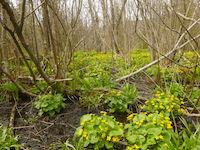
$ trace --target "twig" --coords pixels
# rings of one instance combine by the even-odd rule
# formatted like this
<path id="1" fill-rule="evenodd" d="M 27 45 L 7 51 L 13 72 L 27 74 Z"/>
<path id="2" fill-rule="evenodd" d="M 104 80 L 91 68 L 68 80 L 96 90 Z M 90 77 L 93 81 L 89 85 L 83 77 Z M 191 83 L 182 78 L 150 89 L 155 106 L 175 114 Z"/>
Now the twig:
<path id="1" fill-rule="evenodd" d="M 34 128 L 36 126 L 22 126 L 20 127 L 15 127 L 12 129 L 17 129 L 30 128 Z"/>
<path id="2" fill-rule="evenodd" d="M 75 129 L 77 128 L 73 126 L 67 122 L 68 125 L 73 128 Z"/>
<path id="3" fill-rule="evenodd" d="M 190 42 L 194 40 L 193 39 L 196 39 L 200 37 L 200 34 L 198 35 L 192 39 L 188 40 L 188 41 L 181 45 L 182 46 L 176 47 L 178 46 L 177 43 L 173 50 L 168 53 L 165 55 L 156 60 L 141 68 L 134 72 L 124 76 L 114 81 L 116 81 L 116 82 L 120 81 L 129 77 L 137 74 L 145 69 L 149 68 L 150 67 L 158 62 L 163 59 L 167 57 L 174 52 L 180 49 L 186 45 Z M 197 64 L 196 64 L 193 66 L 184 66 L 188 68 L 193 68 L 195 66 L 199 64 L 198 62 Z M 199 22 L 200 20 L 200 19 L 198 20 Z"/>
<path id="4" fill-rule="evenodd" d="M 42 130 L 41 130 L 34 135 L 37 135 L 42 132 L 46 130 L 55 124 L 53 123 L 46 122 L 44 121 L 39 121 L 46 124 L 51 124 L 45 128 Z"/>
<path id="5" fill-rule="evenodd" d="M 9 127 L 14 127 L 14 121 L 16 110 L 18 103 L 18 101 L 15 101 L 15 103 L 12 109 L 11 114 Z"/>

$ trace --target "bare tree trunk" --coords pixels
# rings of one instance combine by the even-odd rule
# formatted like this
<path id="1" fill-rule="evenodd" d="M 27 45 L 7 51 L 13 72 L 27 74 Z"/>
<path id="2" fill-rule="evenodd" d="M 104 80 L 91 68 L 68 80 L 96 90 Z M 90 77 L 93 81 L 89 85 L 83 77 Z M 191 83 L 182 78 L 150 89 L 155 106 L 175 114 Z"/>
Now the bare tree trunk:
<path id="1" fill-rule="evenodd" d="M 99 19 L 97 13 L 97 12 L 92 6 L 94 5 L 91 0 L 88 0 L 89 10 L 92 21 L 92 27 L 94 31 L 95 40 L 96 42 L 97 51 L 99 52 L 103 51 L 101 49 L 101 41 L 98 34 L 99 26 Z"/>
<path id="2" fill-rule="evenodd" d="M 8 51 L 9 51 L 7 46 L 6 37 L 7 39 L 7 34 L 6 29 L 2 28 L 2 47 L 3 61 L 5 68 L 6 72 L 10 73 L 9 67 L 8 56 Z M 6 16 L 6 11 L 3 7 L 2 9 L 2 19 L 4 24 L 6 25 L 7 21 Z"/>
<path id="3" fill-rule="evenodd" d="M 17 22 L 14 14 L 13 11 L 9 5 L 5 0 L 1 0 L 0 3 L 2 4 L 8 15 L 9 16 L 13 26 L 19 39 L 22 44 L 22 45 L 25 49 L 33 62 L 35 65 L 37 69 L 41 75 L 46 81 L 49 85 L 52 85 L 53 81 L 46 75 L 41 66 L 39 60 L 36 59 L 38 58 L 36 58 L 34 53 L 30 46 L 29 46 L 25 40 L 25 39 L 22 33 L 22 28 L 24 21 L 24 15 L 22 14 L 22 16 L 20 24 L 20 26 Z M 14 34 L 11 29 L 9 29 L 6 25 L 1 22 L 4 28 L 10 33 L 13 38 Z M 23 13 L 25 13 L 23 10 L 22 13 Z"/>

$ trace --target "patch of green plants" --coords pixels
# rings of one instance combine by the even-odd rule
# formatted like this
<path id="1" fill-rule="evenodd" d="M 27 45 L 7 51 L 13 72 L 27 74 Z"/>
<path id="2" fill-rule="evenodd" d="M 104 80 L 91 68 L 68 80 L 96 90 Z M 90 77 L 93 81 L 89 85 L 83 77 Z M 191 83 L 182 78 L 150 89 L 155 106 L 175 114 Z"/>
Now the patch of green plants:
<path id="1" fill-rule="evenodd" d="M 130 109 L 129 111 L 129 106 L 131 105 L 135 105 L 137 103 L 137 99 L 141 96 L 138 93 L 137 89 L 135 85 L 131 85 L 128 83 L 127 83 L 122 87 L 122 91 L 117 92 L 113 90 L 113 91 L 110 92 L 110 96 L 106 98 L 106 100 L 104 102 L 106 105 L 107 103 L 110 108 L 109 111 L 113 113 L 113 112 L 117 111 L 120 112 L 124 112 L 131 113 Z"/>
<path id="2" fill-rule="evenodd" d="M 181 131 L 179 133 L 179 137 L 178 139 L 177 134 L 173 133 L 172 136 L 172 141 L 171 146 L 169 143 L 169 147 L 170 149 L 179 150 L 199 150 L 200 148 L 200 131 L 199 133 L 200 126 L 198 122 L 195 126 L 195 130 L 196 130 L 195 132 L 193 127 L 192 129 L 192 125 L 187 123 L 185 119 L 182 117 L 181 116 L 182 122 L 183 120 L 184 126 L 187 128 L 181 128 Z"/>
<path id="3" fill-rule="evenodd" d="M 69 139 L 67 139 L 66 142 L 62 143 L 61 141 L 59 142 L 62 147 L 62 150 L 76 150 L 74 146 L 73 145 L 69 143 Z"/>
<path id="4" fill-rule="evenodd" d="M 45 81 L 40 81 L 39 80 L 38 85 L 42 90 L 49 92 L 51 91 L 51 87 L 49 86 L 48 85 Z M 39 95 L 41 92 L 34 84 L 32 88 L 31 87 L 31 92 L 35 94 Z"/>
<path id="5" fill-rule="evenodd" d="M 13 137 L 12 134 L 13 134 L 13 130 L 12 128 L 8 129 L 7 128 L 7 127 L 1 124 L 0 127 L 0 149 L 3 150 L 9 150 L 15 148 L 13 149 L 19 150 L 21 146 L 24 146 L 24 144 L 20 144 L 16 143 L 18 142 L 18 136 Z"/>
<path id="6" fill-rule="evenodd" d="M 53 95 L 50 91 L 49 94 L 45 95 L 44 93 L 43 95 L 39 96 L 39 100 L 34 103 L 34 107 L 38 109 L 39 109 L 39 111 L 38 115 L 40 116 L 44 113 L 47 113 L 52 116 L 57 112 L 58 114 L 62 108 L 65 108 L 65 103 L 63 102 L 67 99 L 63 98 L 62 94 L 57 94 Z"/>
<path id="7" fill-rule="evenodd" d="M 158 114 L 158 113 L 149 114 L 148 116 L 145 114 L 135 114 L 135 113 L 130 115 L 126 118 L 130 121 L 126 124 L 124 128 L 128 130 L 125 134 L 125 136 L 129 144 L 133 145 L 126 148 L 130 150 L 133 149 L 140 149 L 145 150 L 149 149 L 154 150 L 152 149 L 161 150 L 166 150 L 168 149 L 168 145 L 166 142 L 170 143 L 171 137 L 171 131 L 173 134 L 172 123 L 169 117 L 164 117 L 162 113 Z"/>
<path id="8" fill-rule="evenodd" d="M 181 107 L 182 104 L 184 104 L 183 100 L 181 97 L 180 99 L 176 97 L 172 94 L 170 92 L 168 93 L 160 93 L 158 90 L 157 93 L 154 95 L 157 97 L 153 97 L 146 101 L 146 105 L 141 106 L 141 108 L 146 110 L 149 113 L 161 113 L 166 117 L 170 117 L 171 115 L 171 109 L 172 109 L 174 116 L 183 115 L 181 114 L 186 113 Z M 170 105 L 171 102 L 171 107 Z"/>
<path id="9" fill-rule="evenodd" d="M 16 100 L 19 100 L 19 90 L 13 82 L 9 83 L 11 84 L 4 83 L 6 84 L 3 84 L 3 87 L 13 93 L 14 96 Z M 23 84 L 19 82 L 18 84 L 23 87 Z"/>
<path id="10" fill-rule="evenodd" d="M 123 124 L 116 121 L 114 117 L 106 115 L 107 112 L 101 111 L 102 115 L 100 117 L 95 115 L 96 114 L 87 114 L 82 116 L 80 122 L 81 126 L 77 128 L 73 138 L 76 149 L 79 150 L 83 147 L 92 148 L 96 150 L 100 149 L 101 148 L 113 149 L 113 146 L 117 144 L 116 142 L 117 142 L 124 138 L 123 129 Z"/>
<path id="11" fill-rule="evenodd" d="M 88 96 L 84 98 L 79 98 L 80 102 L 82 106 L 88 106 L 88 108 L 95 108 L 96 106 L 96 108 L 102 104 L 102 102 L 104 94 L 100 94 L 102 95 L 94 96 Z"/>

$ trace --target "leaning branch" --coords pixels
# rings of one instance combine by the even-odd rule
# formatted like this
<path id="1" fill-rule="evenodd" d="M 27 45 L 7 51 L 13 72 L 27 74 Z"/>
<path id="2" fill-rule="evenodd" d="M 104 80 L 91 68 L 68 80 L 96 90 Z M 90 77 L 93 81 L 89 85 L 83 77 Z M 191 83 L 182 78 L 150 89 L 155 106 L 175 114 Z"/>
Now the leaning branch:
<path id="1" fill-rule="evenodd" d="M 27 91 L 21 86 L 17 83 L 15 79 L 6 71 L 5 71 L 1 65 L 0 64 L 0 69 L 5 75 L 6 73 L 6 75 L 15 85 L 21 92 L 31 96 L 33 97 L 37 97 L 39 95 L 36 95 Z"/>
<path id="2" fill-rule="evenodd" d="M 195 39 L 199 38 L 200 36 L 200 34 L 195 37 L 189 40 L 180 46 L 176 48 L 175 46 L 174 49 L 165 55 L 154 61 L 145 66 L 134 72 L 130 74 L 124 76 L 114 81 L 116 81 L 117 82 L 132 76 L 137 74 L 142 71 L 150 67 L 163 59 L 167 57 L 174 52 L 180 49 Z M 187 68 L 190 68 L 195 67 L 193 66 L 189 67 Z M 196 65 L 198 65 L 197 63 Z"/>

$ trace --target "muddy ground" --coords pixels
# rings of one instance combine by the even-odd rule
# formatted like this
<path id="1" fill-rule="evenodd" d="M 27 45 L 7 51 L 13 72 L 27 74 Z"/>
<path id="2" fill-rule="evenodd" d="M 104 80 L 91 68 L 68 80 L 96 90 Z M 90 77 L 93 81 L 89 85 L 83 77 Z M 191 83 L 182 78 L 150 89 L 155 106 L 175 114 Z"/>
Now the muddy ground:
<path id="1" fill-rule="evenodd" d="M 53 116 L 46 115 L 38 116 L 38 110 L 33 107 L 35 101 L 27 97 L 22 99 L 18 106 L 18 110 L 16 112 L 14 126 L 15 135 L 19 135 L 19 143 L 26 143 L 26 148 L 28 147 L 33 150 L 49 149 L 50 145 L 54 144 L 58 144 L 56 149 L 60 149 L 59 141 L 65 142 L 68 138 L 71 144 L 73 144 L 73 136 L 77 127 L 81 124 L 79 122 L 82 115 L 89 113 L 94 113 L 98 115 L 103 108 L 89 109 L 85 107 L 80 107 L 79 101 L 77 96 L 70 99 L 65 100 L 66 105 L 66 109 L 62 109 L 60 113 Z M 142 79 L 137 79 L 136 86 L 142 98 L 138 99 L 139 104 L 143 103 L 151 96 L 150 94 L 153 90 L 155 86 L 150 82 L 146 82 Z M 9 123 L 12 107 L 14 106 L 14 102 L 12 101 L 0 105 L 0 123 L 4 123 L 6 125 L 10 124 Z M 108 114 L 110 115 L 114 115 L 118 121 L 126 122 L 127 113 L 116 113 L 114 114 Z M 135 111 L 139 113 L 139 107 L 135 105 Z"/>

